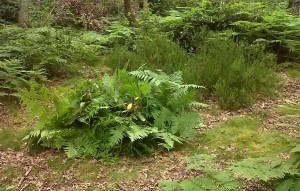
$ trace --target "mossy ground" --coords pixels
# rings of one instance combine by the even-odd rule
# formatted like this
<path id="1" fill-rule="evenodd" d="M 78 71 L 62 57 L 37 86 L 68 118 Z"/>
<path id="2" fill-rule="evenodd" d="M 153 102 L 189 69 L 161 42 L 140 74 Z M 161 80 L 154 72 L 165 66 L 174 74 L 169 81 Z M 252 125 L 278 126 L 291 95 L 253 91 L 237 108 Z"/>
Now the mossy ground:
<path id="1" fill-rule="evenodd" d="M 291 144 L 292 140 L 286 135 L 276 131 L 264 131 L 262 124 L 259 118 L 243 117 L 235 117 L 222 124 L 215 128 L 211 129 L 199 136 L 199 140 L 197 142 L 201 149 L 196 152 L 201 152 L 208 153 L 216 155 L 221 158 L 226 159 L 240 159 L 250 157 L 257 157 L 272 154 L 272 152 L 279 150 Z"/>
<path id="2" fill-rule="evenodd" d="M 0 148 L 3 149 L 7 149 L 9 148 L 14 150 L 17 151 L 21 150 L 21 144 L 22 146 L 21 140 L 33 129 L 25 128 L 15 128 L 9 127 L 4 123 L 0 123 Z"/>
<path id="3" fill-rule="evenodd" d="M 6 165 L 0 168 L 0 190 L 2 189 L 7 190 L 8 188 L 15 189 L 17 188 L 17 185 L 14 184 L 14 180 L 21 177 L 24 172 L 25 171 L 21 168 L 17 168 L 9 165 Z"/>

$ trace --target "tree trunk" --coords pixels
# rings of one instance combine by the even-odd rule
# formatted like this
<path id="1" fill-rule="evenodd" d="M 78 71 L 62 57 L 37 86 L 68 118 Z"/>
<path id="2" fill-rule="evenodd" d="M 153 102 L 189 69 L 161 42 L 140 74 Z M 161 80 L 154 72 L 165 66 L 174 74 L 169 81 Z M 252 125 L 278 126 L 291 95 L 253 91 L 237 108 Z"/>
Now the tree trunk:
<path id="1" fill-rule="evenodd" d="M 19 11 L 18 18 L 18 22 L 19 26 L 23 27 L 24 28 L 28 27 L 29 23 L 29 8 L 30 0 L 20 0 Z"/>
<path id="2" fill-rule="evenodd" d="M 132 2 L 133 4 L 132 0 L 124 0 L 124 8 L 125 14 L 130 24 L 130 26 L 134 27 L 138 27 L 138 24 L 136 19 L 136 15 Z"/>
<path id="3" fill-rule="evenodd" d="M 295 16 L 299 16 L 299 10 L 300 0 L 289 0 L 289 3 L 287 8 L 289 11 L 291 15 Z"/>

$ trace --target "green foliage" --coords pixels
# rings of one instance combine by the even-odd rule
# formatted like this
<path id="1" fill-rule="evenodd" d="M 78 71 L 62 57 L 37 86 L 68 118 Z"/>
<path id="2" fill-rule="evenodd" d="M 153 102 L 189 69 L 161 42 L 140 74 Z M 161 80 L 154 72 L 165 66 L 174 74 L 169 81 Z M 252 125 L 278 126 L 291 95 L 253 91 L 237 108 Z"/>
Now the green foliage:
<path id="1" fill-rule="evenodd" d="M 167 73 L 171 73 L 182 69 L 188 59 L 187 53 L 176 44 L 167 39 L 165 36 L 155 35 L 150 35 L 152 36 L 147 36 L 137 42 L 138 43 L 131 48 L 134 50 L 127 50 L 123 47 L 118 47 L 112 50 L 112 53 L 105 58 L 103 62 L 109 66 L 115 68 L 123 68 L 125 67 L 130 70 L 134 70 L 141 67 L 151 69 L 160 69 Z"/>
<path id="2" fill-rule="evenodd" d="M 98 42 L 91 42 L 91 43 L 84 41 L 83 36 L 74 33 L 75 31 L 67 29 L 56 29 L 48 27 L 25 29 L 13 26 L 7 26 L 0 29 L 0 38 L 3 43 L 0 47 L 0 60 L 11 59 L 17 59 L 21 61 L 20 66 L 27 70 L 38 71 L 42 69 L 50 76 L 59 76 L 68 74 L 76 71 L 76 67 L 78 63 L 89 64 L 96 64 L 99 60 L 98 53 L 102 46 L 96 43 Z M 87 38 L 87 33 L 84 38 Z"/>
<path id="3" fill-rule="evenodd" d="M 283 178 L 288 171 L 288 169 L 281 166 L 281 160 L 276 158 L 270 157 L 265 157 L 263 158 L 251 158 L 245 159 L 239 162 L 232 163 L 232 164 L 229 168 L 233 173 L 237 174 L 241 177 L 248 179 L 255 179 L 257 178 L 266 182 L 272 178 L 276 179 L 280 178 L 279 179 Z"/>
<path id="4" fill-rule="evenodd" d="M 191 163 L 187 166 L 187 170 L 200 170 L 208 175 L 205 177 L 198 177 L 188 180 L 179 183 L 175 181 L 161 181 L 160 184 L 161 188 L 166 191 L 181 190 L 240 190 L 241 184 L 237 183 L 242 179 L 253 180 L 253 179 L 262 181 L 265 185 L 278 191 L 298 191 L 300 188 L 300 149 L 299 140 L 296 140 L 296 144 L 289 150 L 289 158 L 285 161 L 274 156 L 255 158 L 247 158 L 240 161 L 227 163 L 227 167 L 221 169 L 213 156 L 200 154 L 184 158 L 184 161 Z M 251 124 L 251 121 L 240 120 L 228 122 L 234 127 L 240 127 L 240 125 Z M 297 110 L 297 103 L 292 103 L 288 106 L 279 106 L 285 109 L 282 111 L 293 111 Z M 215 137 L 220 137 L 225 134 L 228 135 L 228 131 L 223 130 L 221 135 L 212 135 Z M 286 116 L 299 118 L 299 115 L 293 113 L 293 114 Z M 258 136 L 252 136 L 257 140 Z M 219 143 L 218 144 L 223 146 L 225 144 Z M 229 137 L 225 139 L 231 140 Z M 239 133 L 243 134 L 244 132 Z"/>
<path id="5" fill-rule="evenodd" d="M 290 69 L 292 70 L 288 70 L 287 73 L 290 77 L 295 78 L 300 78 L 300 71 L 296 69 Z"/>
<path id="6" fill-rule="evenodd" d="M 18 7 L 18 3 L 14 0 L 0 0 L 1 7 L 0 8 L 0 23 L 4 22 L 16 22 L 18 17 L 18 12 L 19 8 Z"/>
<path id="7" fill-rule="evenodd" d="M 300 102 L 295 102 L 289 101 L 289 104 L 287 105 L 279 105 L 278 110 L 278 111 L 284 115 L 283 117 L 288 118 L 300 119 Z M 293 124 L 287 123 L 283 123 L 278 125 L 292 127 L 299 131 L 300 130 L 300 126 L 297 123 Z"/>
<path id="8" fill-rule="evenodd" d="M 300 182 L 300 146 L 298 143 L 290 152 L 292 156 L 285 162 L 275 157 L 261 158 L 252 158 L 246 159 L 240 162 L 235 162 L 230 165 L 229 170 L 235 174 L 247 179 L 252 179 L 256 178 L 269 184 L 272 188 L 276 188 L 276 191 L 295 191 L 299 190 Z"/>
<path id="9" fill-rule="evenodd" d="M 122 153 L 131 154 L 136 154 L 151 153 L 155 147 L 160 146 L 167 149 L 172 149 L 177 143 L 181 143 L 192 138 L 195 134 L 195 128 L 199 126 L 199 114 L 188 109 L 193 103 L 195 93 L 188 90 L 191 88 L 200 88 L 200 86 L 183 84 L 180 71 L 169 76 L 163 72 L 155 73 L 147 70 L 143 71 L 134 71 L 129 73 L 120 69 L 112 76 L 105 75 L 102 81 L 85 81 L 72 90 L 68 90 L 69 93 L 65 95 L 53 95 L 53 101 L 55 108 L 52 112 L 45 112 L 44 115 L 40 115 L 40 122 L 34 131 L 29 134 L 26 138 L 41 146 L 60 149 L 64 149 L 68 157 L 74 157 L 79 156 L 83 157 L 90 156 L 97 158 L 103 158 Z M 22 101 L 27 100 L 24 104 L 30 105 L 32 101 L 28 103 L 29 99 L 22 99 Z"/>
<path id="10" fill-rule="evenodd" d="M 214 37 L 205 43 L 196 55 L 184 69 L 184 77 L 189 82 L 198 83 L 207 87 L 208 93 L 213 92 L 217 95 L 221 108 L 225 109 L 234 110 L 251 105 L 259 98 L 269 96 L 274 94 L 278 80 L 275 73 L 270 69 L 275 61 L 273 54 L 267 54 L 262 51 L 263 47 L 256 45 L 249 45 L 241 42 L 236 44 L 233 40 L 225 38 Z"/>
<path id="11" fill-rule="evenodd" d="M 46 107 L 46 105 L 50 105 L 51 101 L 50 91 L 43 85 L 41 85 L 32 81 L 27 82 L 28 86 L 29 87 L 18 90 L 18 92 L 14 94 L 18 97 L 25 108 L 24 113 L 27 114 L 28 118 L 29 121 L 33 121 L 38 116 L 51 111 L 50 108 Z"/>
<path id="12" fill-rule="evenodd" d="M 273 54 L 263 52 L 264 47 L 259 45 L 250 45 L 242 42 L 236 43 L 228 37 L 227 33 L 223 34 L 213 35 L 206 31 L 206 42 L 202 43 L 202 47 L 192 56 L 188 54 L 176 44 L 171 42 L 165 37 L 157 35 L 139 40 L 133 50 L 128 50 L 123 47 L 119 47 L 113 50 L 112 53 L 105 57 L 103 62 L 109 66 L 117 68 L 137 69 L 142 66 L 151 69 L 160 69 L 168 73 L 171 73 L 178 70 L 183 70 L 184 79 L 190 83 L 203 84 L 207 89 L 202 93 L 214 93 L 218 96 L 220 105 L 222 109 L 236 110 L 242 107 L 246 107 L 252 104 L 260 98 L 270 96 L 274 94 L 278 80 L 275 73 L 271 69 L 275 62 L 275 58 Z"/>
<path id="13" fill-rule="evenodd" d="M 174 7 L 175 5 L 173 0 L 149 0 L 150 6 L 151 11 L 156 14 L 163 15 L 167 15 L 167 13 L 170 9 Z"/>
<path id="14" fill-rule="evenodd" d="M 255 1 L 244 1 L 240 0 L 236 1 L 230 1 L 223 5 L 218 1 L 211 1 L 203 0 L 201 1 L 190 1 L 177 3 L 176 11 L 171 12 L 169 16 L 161 18 L 158 27 L 163 31 L 168 33 L 184 47 L 188 50 L 196 50 L 201 47 L 201 41 L 203 41 L 201 34 L 206 29 L 211 30 L 216 32 L 220 32 L 228 29 L 233 30 L 232 34 L 238 39 L 242 39 L 251 43 L 256 42 L 260 42 L 268 45 L 267 48 L 277 54 L 279 61 L 288 60 L 297 60 L 299 52 L 299 18 L 291 16 L 286 9 L 286 2 L 282 1 L 278 3 L 257 0 Z"/>
<path id="15" fill-rule="evenodd" d="M 35 71 L 31 71 L 27 70 L 21 65 L 21 61 L 20 60 L 10 59 L 12 60 L 7 60 L 1 61 L 0 59 L 0 96 L 9 95 L 11 95 L 17 91 L 23 88 L 28 88 L 29 86 L 29 79 L 44 80 L 45 80 L 43 76 L 43 71 L 39 70 Z"/>
<path id="16" fill-rule="evenodd" d="M 272 188 L 276 187 L 276 191 L 295 191 L 299 189 L 299 161 L 300 157 L 299 152 L 299 145 L 292 150 L 295 154 L 291 158 L 284 162 L 281 160 L 275 157 L 250 158 L 237 162 L 228 163 L 229 166 L 222 170 L 221 169 L 213 156 L 200 154 L 185 158 L 184 160 L 190 163 L 187 168 L 187 170 L 199 170 L 207 174 L 205 177 L 197 177 L 182 182 L 170 181 L 160 181 L 160 186 L 164 191 L 185 190 L 240 190 L 243 185 L 239 181 L 241 177 L 250 180 L 257 179 L 269 184 Z"/>
<path id="17" fill-rule="evenodd" d="M 196 155 L 191 157 L 183 159 L 186 161 L 189 161 L 190 163 L 187 168 L 187 170 L 199 170 L 207 174 L 207 176 L 203 178 L 199 177 L 195 177 L 190 180 L 183 181 L 179 183 L 175 181 L 160 181 L 160 187 L 165 191 L 204 191 L 218 190 L 227 191 L 234 191 L 238 190 L 243 184 L 239 183 L 229 171 L 223 171 L 219 170 L 214 158 L 208 155 Z"/>
<path id="18" fill-rule="evenodd" d="M 264 158 L 252 158 L 246 159 L 240 162 L 233 163 L 229 168 L 233 173 L 238 175 L 241 177 L 248 179 L 257 179 L 269 183 L 274 189 L 276 186 L 276 191 L 297 191 L 300 187 L 299 188 L 300 180 L 300 167 L 299 163 L 300 159 L 300 154 L 299 145 L 291 151 L 294 155 L 287 160 L 284 164 L 281 160 L 274 157 Z"/>
<path id="19" fill-rule="evenodd" d="M 251 42 L 258 41 L 266 43 L 269 45 L 270 49 L 277 53 L 280 61 L 289 59 L 296 60 L 299 53 L 300 48 L 298 39 L 300 34 L 298 30 L 300 25 L 299 18 L 296 18 L 288 14 L 286 10 L 275 10 L 277 11 L 272 11 L 267 14 L 259 15 L 258 19 L 252 20 L 241 20 L 234 22 L 234 26 L 240 38 L 244 38 Z M 260 8 L 265 10 L 265 7 Z"/>
<path id="20" fill-rule="evenodd" d="M 300 102 L 297 103 L 297 102 L 288 101 L 288 104 L 286 105 L 279 105 L 278 108 L 279 112 L 283 114 L 284 114 L 285 117 L 289 117 L 300 118 Z"/>

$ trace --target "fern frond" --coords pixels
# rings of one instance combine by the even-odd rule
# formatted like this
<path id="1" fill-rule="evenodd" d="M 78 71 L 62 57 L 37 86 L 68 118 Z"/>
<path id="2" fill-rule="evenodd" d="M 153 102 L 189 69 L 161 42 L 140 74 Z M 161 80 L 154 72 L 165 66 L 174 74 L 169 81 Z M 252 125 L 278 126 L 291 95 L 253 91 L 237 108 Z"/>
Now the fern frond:
<path id="1" fill-rule="evenodd" d="M 167 149 L 168 150 L 172 149 L 173 147 L 174 149 L 174 145 L 175 143 L 179 143 L 181 144 L 183 140 L 183 139 L 179 137 L 167 132 L 161 132 L 163 131 L 155 133 L 156 137 L 160 139 L 163 142 L 158 144 L 160 145 Z"/>
<path id="2" fill-rule="evenodd" d="M 110 139 L 109 140 L 109 144 L 108 142 L 109 147 L 113 148 L 120 144 L 121 142 L 124 138 L 126 134 L 127 130 L 127 128 L 124 128 L 126 127 L 119 125 L 121 126 L 116 126 L 115 128 L 110 131 L 111 135 Z"/>
<path id="3" fill-rule="evenodd" d="M 68 158 L 72 158 L 78 156 L 78 154 L 79 154 L 77 149 L 76 149 L 74 144 L 70 142 L 68 142 L 65 144 L 66 146 L 64 149 L 65 153 L 67 154 Z"/>
<path id="4" fill-rule="evenodd" d="M 159 184 L 161 189 L 164 191 L 173 191 L 177 190 L 179 183 L 175 181 L 163 180 L 158 181 Z"/>
<path id="5" fill-rule="evenodd" d="M 194 101 L 190 103 L 189 106 L 192 107 L 201 108 L 205 108 L 209 106 L 210 105 L 203 103 Z"/>
<path id="6" fill-rule="evenodd" d="M 229 169 L 234 173 L 242 177 L 249 179 L 258 179 L 262 180 L 266 182 L 271 179 L 274 178 L 279 179 L 284 177 L 287 172 L 288 174 L 288 169 L 284 168 L 280 165 L 282 161 L 276 158 L 268 157 L 263 157 L 261 158 L 250 158 L 239 162 L 233 163 L 229 166 Z"/>
<path id="7" fill-rule="evenodd" d="M 198 127 L 199 127 L 199 114 L 195 112 L 191 112 L 187 113 L 188 112 L 183 112 L 178 116 L 174 117 L 173 115 L 172 120 L 172 125 L 170 131 L 172 134 L 177 135 L 182 138 L 186 140 L 192 139 L 196 134 L 195 128 Z M 189 123 L 187 123 L 185 122 L 189 121 Z"/>
<path id="8" fill-rule="evenodd" d="M 127 129 L 127 133 L 132 143 L 133 142 L 137 140 L 142 139 L 146 137 L 150 134 L 156 131 L 156 129 L 155 128 L 145 127 L 141 127 L 137 125 L 130 125 L 128 131 Z"/>
<path id="9" fill-rule="evenodd" d="M 199 170 L 208 173 L 214 173 L 218 172 L 218 170 L 216 166 L 216 162 L 215 158 L 209 155 L 205 154 L 198 154 L 188 157 L 184 157 L 182 160 L 182 161 L 191 163 L 187 166 L 187 170 Z"/>

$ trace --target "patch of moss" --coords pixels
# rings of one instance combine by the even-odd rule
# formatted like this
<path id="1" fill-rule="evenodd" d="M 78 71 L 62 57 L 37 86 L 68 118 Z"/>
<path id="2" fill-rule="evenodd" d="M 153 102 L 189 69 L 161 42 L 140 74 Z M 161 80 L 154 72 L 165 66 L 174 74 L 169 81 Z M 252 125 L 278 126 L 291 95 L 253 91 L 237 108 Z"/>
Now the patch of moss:
<path id="1" fill-rule="evenodd" d="M 255 112 L 255 115 L 260 118 L 270 118 L 271 116 L 271 112 L 268 110 L 259 110 Z"/>
<path id="2" fill-rule="evenodd" d="M 97 181 L 99 173 L 100 173 L 101 169 L 98 165 L 98 164 L 91 160 L 85 159 L 77 161 L 76 162 L 75 167 L 76 165 L 76 169 L 73 169 L 77 172 L 78 176 L 77 176 L 79 180 L 84 181 L 93 182 Z"/>
<path id="3" fill-rule="evenodd" d="M 78 161 L 78 167 L 75 169 L 79 172 L 83 174 L 86 173 L 99 172 L 100 169 L 99 168 L 95 162 L 91 160 L 85 159 Z"/>
<path id="4" fill-rule="evenodd" d="M 49 172 L 45 172 L 38 174 L 39 179 L 41 179 L 50 183 L 54 182 L 57 183 L 63 182 L 64 180 L 63 174 L 59 171 L 47 171 Z"/>
<path id="5" fill-rule="evenodd" d="M 85 181 L 92 182 L 96 182 L 98 178 L 98 174 L 94 172 L 87 174 L 85 174 L 81 175 L 79 179 Z"/>
<path id="6" fill-rule="evenodd" d="M 21 148 L 21 140 L 32 130 L 28 128 L 9 128 L 5 127 L 0 129 L 0 148 L 5 149 L 11 148 L 12 149 L 16 151 L 19 151 Z"/>
<path id="7" fill-rule="evenodd" d="M 2 188 L 13 187 L 17 188 L 17 184 L 16 186 L 14 180 L 15 179 L 18 177 L 23 175 L 24 173 L 24 169 L 20 168 L 16 168 L 12 166 L 5 166 L 0 169 L 0 189 Z"/>
<path id="8" fill-rule="evenodd" d="M 37 186 L 33 184 L 30 184 L 27 186 L 26 187 L 24 190 L 24 191 L 28 191 L 39 190 Z"/>
<path id="9" fill-rule="evenodd" d="M 55 170 L 62 171 L 69 169 L 74 163 L 75 162 L 74 159 L 57 158 L 53 159 L 50 159 L 48 162 L 48 167 L 49 167 Z"/>
<path id="10" fill-rule="evenodd" d="M 135 166 L 125 171 L 114 170 L 109 172 L 108 172 L 107 176 L 109 180 L 113 182 L 126 181 L 130 181 L 138 178 L 139 177 L 139 173 L 140 167 Z"/>
<path id="11" fill-rule="evenodd" d="M 283 134 L 279 132 L 269 132 L 263 131 L 259 128 L 261 125 L 259 119 L 255 118 L 237 117 L 239 118 L 234 118 L 216 128 L 209 130 L 204 134 L 200 138 L 199 142 L 205 149 L 202 151 L 209 153 L 213 153 L 222 158 L 227 159 L 240 159 L 250 157 L 255 157 L 264 156 L 283 148 L 291 144 L 291 140 L 288 136 Z"/>

